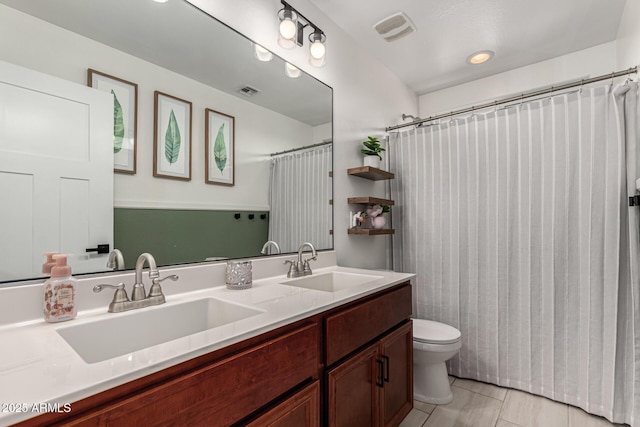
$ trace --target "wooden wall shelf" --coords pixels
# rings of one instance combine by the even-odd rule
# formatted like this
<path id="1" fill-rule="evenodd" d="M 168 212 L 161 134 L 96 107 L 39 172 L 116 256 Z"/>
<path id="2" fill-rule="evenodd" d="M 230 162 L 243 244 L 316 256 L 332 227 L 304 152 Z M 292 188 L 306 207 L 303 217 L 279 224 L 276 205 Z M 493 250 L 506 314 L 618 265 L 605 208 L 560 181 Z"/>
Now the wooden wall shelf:
<path id="1" fill-rule="evenodd" d="M 395 229 L 369 229 L 355 228 L 351 228 L 349 229 L 348 230 L 348 234 L 353 235 L 390 235 L 395 233 Z"/>
<path id="2" fill-rule="evenodd" d="M 348 197 L 348 204 L 370 204 L 374 205 L 376 204 L 393 206 L 395 202 L 393 200 L 380 198 L 376 197 L 365 196 L 363 197 Z"/>
<path id="3" fill-rule="evenodd" d="M 368 166 L 363 166 L 361 167 L 351 168 L 347 170 L 347 174 L 375 181 L 384 180 L 394 179 L 395 175 L 390 172 L 376 168 Z"/>

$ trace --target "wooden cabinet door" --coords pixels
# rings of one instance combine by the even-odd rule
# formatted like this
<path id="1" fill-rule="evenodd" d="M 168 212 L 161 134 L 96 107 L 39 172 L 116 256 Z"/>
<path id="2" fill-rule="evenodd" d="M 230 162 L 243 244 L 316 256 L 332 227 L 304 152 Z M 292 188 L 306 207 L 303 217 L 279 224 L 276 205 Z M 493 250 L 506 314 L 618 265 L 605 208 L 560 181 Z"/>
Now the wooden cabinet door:
<path id="1" fill-rule="evenodd" d="M 378 421 L 379 387 L 376 383 L 381 384 L 382 379 L 378 359 L 378 344 L 376 343 L 352 356 L 328 372 L 327 376 L 328 414 L 328 425 L 334 427 L 368 427 L 377 426 Z"/>
<path id="2" fill-rule="evenodd" d="M 317 380 L 307 386 L 248 424 L 247 427 L 319 427 L 320 423 L 319 400 L 319 381 Z"/>
<path id="3" fill-rule="evenodd" d="M 413 403 L 413 392 L 412 363 L 413 348 L 412 323 L 409 322 L 382 338 L 379 345 L 379 355 L 383 362 L 383 374 L 384 387 L 381 388 L 380 415 L 383 426 L 397 426 L 410 411 Z"/>

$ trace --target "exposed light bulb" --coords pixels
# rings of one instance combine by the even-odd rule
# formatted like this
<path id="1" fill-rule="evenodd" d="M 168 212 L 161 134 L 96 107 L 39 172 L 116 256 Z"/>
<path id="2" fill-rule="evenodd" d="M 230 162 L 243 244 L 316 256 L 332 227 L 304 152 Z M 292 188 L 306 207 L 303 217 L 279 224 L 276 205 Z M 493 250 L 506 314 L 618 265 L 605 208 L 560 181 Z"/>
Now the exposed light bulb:
<path id="1" fill-rule="evenodd" d="M 293 78 L 298 78 L 301 74 L 301 70 L 291 64 L 287 63 L 285 65 L 285 72 L 288 77 Z"/>
<path id="2" fill-rule="evenodd" d="M 288 49 L 292 49 L 296 47 L 296 39 L 298 28 L 297 22 L 298 16 L 293 10 L 285 7 L 278 12 L 278 17 L 280 21 L 278 35 L 278 42 L 281 47 Z"/>
<path id="3" fill-rule="evenodd" d="M 321 41 L 317 40 L 311 44 L 310 49 L 310 55 L 315 59 L 321 59 L 325 56 L 326 50 L 325 46 Z"/>
<path id="4" fill-rule="evenodd" d="M 296 25 L 290 18 L 286 18 L 280 22 L 279 30 L 282 37 L 289 40 L 294 38 L 296 33 Z"/>
<path id="5" fill-rule="evenodd" d="M 271 61 L 273 58 L 273 54 L 268 50 L 261 46 L 257 44 L 254 44 L 254 56 L 259 60 L 265 62 Z"/>
<path id="6" fill-rule="evenodd" d="M 326 49 L 325 42 L 326 38 L 320 29 L 315 29 L 315 31 L 309 35 L 310 48 L 309 49 L 309 62 L 312 66 L 317 67 L 323 67 L 326 63 Z"/>

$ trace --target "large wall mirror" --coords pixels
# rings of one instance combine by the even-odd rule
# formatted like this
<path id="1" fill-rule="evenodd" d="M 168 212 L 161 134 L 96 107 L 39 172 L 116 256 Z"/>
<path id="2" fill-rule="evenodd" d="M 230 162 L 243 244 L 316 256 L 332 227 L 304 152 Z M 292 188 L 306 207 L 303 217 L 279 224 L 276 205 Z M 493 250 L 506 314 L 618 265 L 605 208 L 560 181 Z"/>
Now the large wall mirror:
<path id="1" fill-rule="evenodd" d="M 303 241 L 311 241 L 319 250 L 332 248 L 332 186 L 330 176 L 332 165 L 332 89 L 269 52 L 257 50 L 252 41 L 183 0 L 170 0 L 166 3 L 144 0 L 0 0 L 0 37 L 7 42 L 0 45 L 0 60 L 87 87 L 88 69 L 137 84 L 137 124 L 135 173 L 114 172 L 113 220 L 114 225 L 112 246 L 123 251 L 127 270 L 131 268 L 141 252 L 152 252 L 160 266 L 258 256 L 266 240 L 276 240 L 282 253 L 295 252 Z M 191 180 L 182 180 L 154 176 L 154 118 L 156 114 L 155 92 L 191 102 L 192 116 L 191 141 Z M 210 178 L 205 166 L 206 138 L 205 123 L 233 118 L 234 132 L 233 186 Z M 37 279 L 43 259 L 42 248 L 29 255 L 22 271 L 0 266 L 0 283 L 6 286 L 26 280 Z M 108 271 L 105 254 L 86 253 L 79 248 L 67 248 L 61 243 L 47 249 L 73 254 L 77 263 L 73 273 Z M 0 254 L 15 251 L 15 241 L 0 239 Z M 92 259 L 91 268 L 82 268 L 82 259 Z"/>

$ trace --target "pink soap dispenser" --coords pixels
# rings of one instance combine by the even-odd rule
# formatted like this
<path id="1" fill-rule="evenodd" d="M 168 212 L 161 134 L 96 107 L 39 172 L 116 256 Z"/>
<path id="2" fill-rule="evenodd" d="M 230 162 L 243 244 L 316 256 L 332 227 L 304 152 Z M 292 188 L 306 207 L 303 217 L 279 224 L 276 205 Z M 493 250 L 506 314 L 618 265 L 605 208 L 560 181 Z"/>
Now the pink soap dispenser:
<path id="1" fill-rule="evenodd" d="M 52 256 L 56 263 L 51 270 L 51 276 L 44 284 L 44 319 L 48 322 L 59 322 L 73 319 L 77 315 L 77 310 L 75 304 L 75 288 L 77 283 L 76 279 L 71 276 L 71 269 L 67 264 L 67 255 L 63 254 L 58 254 Z"/>
<path id="2" fill-rule="evenodd" d="M 46 257 L 46 261 L 42 266 L 42 273 L 48 276 L 51 274 L 51 270 L 56 263 L 54 259 L 53 260 L 53 255 L 58 254 L 58 252 L 47 252 L 44 254 Z"/>

